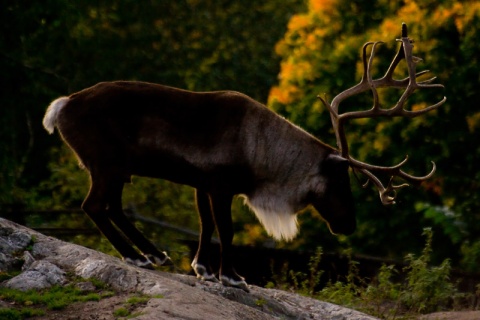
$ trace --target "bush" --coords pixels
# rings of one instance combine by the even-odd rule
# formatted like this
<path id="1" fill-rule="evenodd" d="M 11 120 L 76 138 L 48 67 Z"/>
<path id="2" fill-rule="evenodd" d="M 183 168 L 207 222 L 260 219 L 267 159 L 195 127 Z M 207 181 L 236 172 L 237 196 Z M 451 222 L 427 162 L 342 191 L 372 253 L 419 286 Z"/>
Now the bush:
<path id="1" fill-rule="evenodd" d="M 360 277 L 358 263 L 350 258 L 349 263 L 349 271 L 344 281 L 329 282 L 321 289 L 317 291 L 323 271 L 317 268 L 320 262 L 322 253 L 321 247 L 312 257 L 309 264 L 309 274 L 291 270 L 276 279 L 284 279 L 277 286 L 284 289 L 288 288 L 287 282 L 293 283 L 293 289 L 299 293 L 309 295 L 321 300 L 357 309 L 384 319 L 397 319 L 404 316 L 439 311 L 453 308 L 460 299 L 465 298 L 466 294 L 460 294 L 450 279 L 451 268 L 449 259 L 444 260 L 439 266 L 430 266 L 433 234 L 432 229 L 426 228 L 423 233 L 426 239 L 424 249 L 419 257 L 409 253 L 405 258 L 405 266 L 400 270 L 392 265 L 383 265 L 374 279 L 367 279 Z"/>

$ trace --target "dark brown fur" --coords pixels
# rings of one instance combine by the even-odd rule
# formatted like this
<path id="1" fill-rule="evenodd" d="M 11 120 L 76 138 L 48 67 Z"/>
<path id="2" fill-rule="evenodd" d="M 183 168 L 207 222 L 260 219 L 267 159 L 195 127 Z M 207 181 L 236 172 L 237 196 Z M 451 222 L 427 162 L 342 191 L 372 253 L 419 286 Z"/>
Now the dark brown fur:
<path id="1" fill-rule="evenodd" d="M 123 256 L 141 266 L 149 266 L 151 262 L 163 263 L 168 257 L 156 249 L 122 214 L 121 197 L 123 185 L 133 175 L 156 177 L 191 186 L 197 190 L 196 197 L 202 224 L 202 233 L 199 251 L 192 265 L 199 276 L 212 280 L 213 275 L 209 266 L 206 246 L 216 225 L 222 243 L 221 279 L 226 284 L 246 288 L 245 281 L 235 273 L 231 264 L 231 242 L 233 235 L 230 208 L 232 197 L 238 194 L 244 195 L 248 203 L 270 234 L 277 238 L 291 239 L 297 233 L 295 213 L 312 203 L 322 215 L 334 233 L 351 233 L 355 227 L 355 218 L 348 176 L 348 162 L 338 156 L 338 152 L 244 94 L 229 91 L 199 93 L 144 82 L 108 82 L 99 84 L 53 102 L 45 115 L 44 126 L 51 133 L 55 125 L 67 144 L 71 147 L 90 174 L 92 185 L 83 207 L 105 235 Z M 141 256 L 125 241 L 121 239 L 112 222 L 148 257 Z"/>

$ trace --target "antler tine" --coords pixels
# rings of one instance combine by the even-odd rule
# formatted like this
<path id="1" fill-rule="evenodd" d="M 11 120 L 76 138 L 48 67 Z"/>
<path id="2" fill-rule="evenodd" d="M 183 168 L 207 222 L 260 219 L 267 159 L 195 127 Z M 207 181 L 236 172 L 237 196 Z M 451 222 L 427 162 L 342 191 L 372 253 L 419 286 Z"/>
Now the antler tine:
<path id="1" fill-rule="evenodd" d="M 345 122 L 349 119 L 386 117 L 401 117 L 413 118 L 419 116 L 439 107 L 446 101 L 446 97 L 434 104 L 420 110 L 406 110 L 404 106 L 406 101 L 417 89 L 428 88 L 443 88 L 443 85 L 432 83 L 436 77 L 421 81 L 416 81 L 419 77 L 429 72 L 428 70 L 416 72 L 416 64 L 423 60 L 412 55 L 413 41 L 408 37 L 406 24 L 402 24 L 402 38 L 396 40 L 402 43 L 383 77 L 373 80 L 371 70 L 377 46 L 383 42 L 367 42 L 362 49 L 363 76 L 358 84 L 340 93 L 329 103 L 323 97 L 318 96 L 330 113 L 333 127 L 336 135 L 338 148 L 344 158 L 348 159 L 352 168 L 364 174 L 368 180 L 366 184 L 370 181 L 378 188 L 382 204 L 395 204 L 396 190 L 408 186 L 406 182 L 395 186 L 393 182 L 396 177 L 413 184 L 419 184 L 433 175 L 436 170 L 436 165 L 432 161 L 432 170 L 426 176 L 415 176 L 407 173 L 401 169 L 408 160 L 408 156 L 398 164 L 389 167 L 372 165 L 356 160 L 350 156 L 344 128 Z M 339 104 L 347 98 L 369 90 L 373 93 L 373 106 L 367 110 L 353 111 L 339 114 Z M 383 87 L 404 88 L 404 91 L 395 105 L 389 108 L 382 108 L 377 89 Z M 409 76 L 400 80 L 392 78 L 395 70 L 403 58 L 406 62 Z M 375 174 L 389 175 L 389 183 L 385 186 Z M 369 58 L 367 52 L 368 46 L 372 46 Z"/>
<path id="2" fill-rule="evenodd" d="M 401 170 L 400 168 L 407 161 L 408 157 L 406 157 L 402 162 L 395 166 L 389 167 L 379 167 L 368 165 L 371 169 L 363 168 L 358 169 L 358 171 L 365 175 L 368 180 L 362 187 L 366 187 L 370 181 L 377 187 L 382 204 L 387 205 L 395 204 L 396 194 L 396 190 L 402 188 L 410 186 L 407 182 L 399 185 L 394 185 L 393 182 L 396 176 L 416 185 L 432 177 L 436 170 L 436 165 L 432 160 L 432 169 L 429 174 L 419 177 L 408 174 Z M 371 170 L 379 169 L 382 171 L 391 173 L 389 181 L 386 187 L 383 184 L 378 177 L 374 175 Z"/>
<path id="3" fill-rule="evenodd" d="M 369 45 L 374 45 L 380 42 L 368 42 L 363 45 L 362 49 L 362 53 L 363 71 L 362 78 L 358 84 L 344 91 L 343 91 L 333 98 L 329 109 L 331 108 L 337 116 L 339 115 L 338 110 L 340 103 L 347 98 L 357 94 L 361 93 L 370 89 L 369 81 L 368 80 L 368 76 L 370 72 L 372 58 L 367 59 L 367 49 Z"/>
<path id="4" fill-rule="evenodd" d="M 377 111 L 380 107 L 379 99 L 378 94 L 371 72 L 371 65 L 373 64 L 373 60 L 375 55 L 375 50 L 377 45 L 382 43 L 384 42 L 375 42 L 372 47 L 367 70 L 367 80 L 373 96 L 373 104 L 372 111 Z"/>
<path id="5" fill-rule="evenodd" d="M 373 165 L 363 162 L 360 161 L 350 157 L 350 164 L 354 167 L 363 168 L 368 170 L 379 171 L 388 172 L 388 173 L 401 171 L 400 170 L 400 169 L 408 160 L 408 154 L 401 162 L 396 165 L 387 167 L 385 166 L 381 166 Z"/>
<path id="6" fill-rule="evenodd" d="M 343 91 L 333 98 L 331 103 L 319 95 L 317 96 L 329 111 L 331 116 L 331 120 L 334 131 L 336 135 L 337 145 L 342 154 L 342 156 L 348 159 L 348 146 L 344 132 L 343 125 L 345 115 L 339 115 L 339 106 L 342 101 L 349 97 L 366 91 L 370 89 L 374 92 L 374 101 L 377 101 L 374 105 L 378 104 L 378 95 L 375 89 L 375 80 L 372 79 L 370 71 L 373 60 L 375 46 L 383 42 L 368 42 L 363 45 L 362 50 L 363 73 L 362 78 L 358 84 L 348 89 Z M 369 45 L 373 45 L 370 58 L 367 60 L 367 49 Z"/>
<path id="7" fill-rule="evenodd" d="M 363 169 L 358 170 L 368 177 L 368 182 L 362 186 L 367 187 L 369 180 L 377 187 L 382 204 L 386 205 L 390 205 L 395 204 L 396 194 L 396 190 L 404 187 L 408 187 L 409 185 L 405 183 L 400 185 L 394 185 L 393 182 L 394 176 L 391 176 L 386 188 L 381 181 L 373 174 L 369 170 Z"/>
<path id="8" fill-rule="evenodd" d="M 401 60 L 405 58 L 405 52 L 403 48 L 403 43 L 402 43 L 390 65 L 385 74 L 384 77 L 378 80 L 378 86 L 383 85 L 383 81 L 389 82 L 394 81 L 393 76 L 393 74 L 396 68 L 401 61 Z M 407 78 L 403 80 L 407 80 L 410 78 Z M 399 81 L 402 82 L 404 81 Z"/>
<path id="9" fill-rule="evenodd" d="M 436 171 L 436 166 L 435 162 L 431 161 L 432 165 L 432 170 L 427 175 L 418 177 L 408 174 L 401 170 L 399 170 L 398 174 L 395 175 L 411 183 L 418 184 L 432 177 Z"/>
<path id="10" fill-rule="evenodd" d="M 436 77 L 431 78 L 421 82 L 417 82 L 417 77 L 428 72 L 428 70 L 424 72 L 416 73 L 416 64 L 423 60 L 412 55 L 413 46 L 413 40 L 403 35 L 406 35 L 406 25 L 402 24 L 402 38 L 396 40 L 403 43 L 400 48 L 404 53 L 405 60 L 408 68 L 408 84 L 405 91 L 400 98 L 397 104 L 392 109 L 392 113 L 397 113 L 401 116 L 413 117 L 421 115 L 440 106 L 446 101 L 446 96 L 439 102 L 422 110 L 410 111 L 404 109 L 404 102 L 414 93 L 416 89 L 425 88 L 444 88 L 444 86 L 440 84 L 432 84 Z"/>

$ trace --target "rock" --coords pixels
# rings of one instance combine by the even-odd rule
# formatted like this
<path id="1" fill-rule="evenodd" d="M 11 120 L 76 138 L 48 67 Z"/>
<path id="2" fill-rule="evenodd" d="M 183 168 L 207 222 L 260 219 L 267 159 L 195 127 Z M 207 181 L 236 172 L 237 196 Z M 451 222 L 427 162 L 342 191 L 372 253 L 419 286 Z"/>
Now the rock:
<path id="1" fill-rule="evenodd" d="M 32 265 L 35 261 L 35 259 L 29 251 L 24 251 L 23 256 L 23 260 L 24 262 L 22 266 L 22 271 L 28 270 Z"/>
<path id="2" fill-rule="evenodd" d="M 112 285 L 112 288 L 121 291 L 136 291 L 138 282 L 137 273 L 112 263 L 102 259 L 94 258 L 87 258 L 82 260 L 76 265 L 75 274 L 83 278 L 95 278 L 101 281 Z"/>
<path id="3" fill-rule="evenodd" d="M 18 251 L 26 248 L 31 241 L 31 237 L 29 233 L 14 229 L 15 228 L 4 226 L 0 226 L 0 251 L 6 254 L 11 254 Z"/>
<path id="4" fill-rule="evenodd" d="M 250 293 L 235 288 L 225 287 L 218 283 L 203 282 L 191 276 L 142 269 L 125 263 L 117 258 L 79 246 L 48 237 L 34 231 L 0 218 L 0 247 L 14 240 L 15 244 L 8 247 L 17 250 L 24 250 L 32 244 L 25 235 L 35 239 L 30 252 L 24 254 L 26 266 L 20 275 L 7 281 L 4 285 L 21 289 L 57 284 L 63 284 L 67 281 L 66 276 L 67 272 L 86 279 L 95 277 L 110 286 L 119 294 L 135 292 L 153 296 L 140 311 L 137 319 L 221 319 L 249 319 L 253 320 L 278 319 L 370 320 L 375 318 L 350 309 L 283 291 L 250 286 Z M 1 251 L 7 264 L 13 256 Z M 87 314 L 78 317 L 78 319 L 90 319 Z M 63 319 L 60 314 L 58 319 Z"/>
<path id="5" fill-rule="evenodd" d="M 63 285 L 66 281 L 65 272 L 52 263 L 45 261 L 34 261 L 30 267 L 19 275 L 9 280 L 5 284 L 6 287 L 23 291 L 34 289 L 43 289 L 51 287 L 55 285 Z"/>
<path id="6" fill-rule="evenodd" d="M 11 270 L 18 269 L 23 262 L 20 257 L 23 251 L 28 247 L 31 242 L 31 235 L 27 232 L 16 229 L 8 226 L 4 226 L 0 224 L 0 271 L 7 272 Z"/>

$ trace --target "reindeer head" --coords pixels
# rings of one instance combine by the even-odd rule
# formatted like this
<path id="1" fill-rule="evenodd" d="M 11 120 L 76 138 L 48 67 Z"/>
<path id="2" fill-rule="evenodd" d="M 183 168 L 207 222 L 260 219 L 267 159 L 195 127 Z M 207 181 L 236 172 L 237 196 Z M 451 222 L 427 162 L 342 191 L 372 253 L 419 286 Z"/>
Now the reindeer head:
<path id="1" fill-rule="evenodd" d="M 321 165 L 320 174 L 325 181 L 327 188 L 323 188 L 322 192 L 314 192 L 311 197 L 310 202 L 321 215 L 327 224 L 330 230 L 334 234 L 341 234 L 348 235 L 353 233 L 356 229 L 356 225 L 354 201 L 351 189 L 349 176 L 348 172 L 349 164 L 348 160 L 333 152 L 325 158 Z"/>

